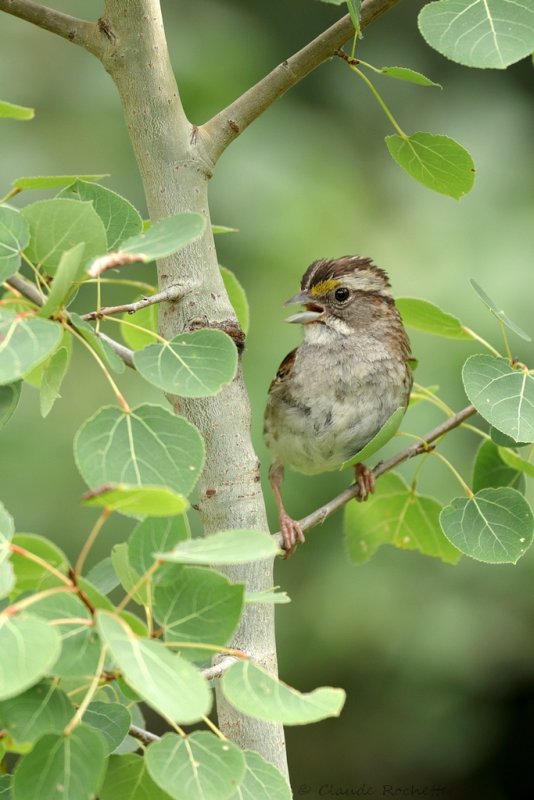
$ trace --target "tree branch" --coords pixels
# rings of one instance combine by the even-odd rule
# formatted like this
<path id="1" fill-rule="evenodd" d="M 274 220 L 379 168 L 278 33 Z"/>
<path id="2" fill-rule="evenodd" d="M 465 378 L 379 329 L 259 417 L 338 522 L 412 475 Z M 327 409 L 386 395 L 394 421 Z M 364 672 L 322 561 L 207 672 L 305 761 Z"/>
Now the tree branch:
<path id="1" fill-rule="evenodd" d="M 161 737 L 155 734 L 136 725 L 132 724 L 129 729 L 129 735 L 146 745 L 150 745 L 151 743 L 159 741 Z"/>
<path id="2" fill-rule="evenodd" d="M 137 311 L 146 307 L 166 301 L 170 301 L 177 300 L 183 293 L 183 289 L 177 285 L 173 285 L 166 289 L 149 296 L 144 297 L 140 300 L 132 303 L 103 308 L 81 315 L 81 318 L 85 320 L 92 320 L 119 313 L 126 313 L 133 314 Z"/>
<path id="3" fill-rule="evenodd" d="M 6 283 L 25 297 L 34 303 L 40 308 L 43 304 L 43 299 L 35 286 L 20 275 L 17 274 L 7 279 Z M 133 355 L 133 351 L 113 339 L 100 331 L 94 333 L 109 345 L 124 362 L 129 367 L 134 368 Z"/>
<path id="4" fill-rule="evenodd" d="M 433 442 L 455 428 L 459 427 L 464 421 L 476 413 L 476 409 L 473 405 L 469 405 L 436 427 L 424 436 L 422 441 L 416 442 L 385 461 L 378 464 L 372 471 L 376 479 L 388 472 L 398 465 L 411 458 L 429 451 Z M 355 483 L 328 502 L 310 514 L 298 521 L 302 530 L 308 530 L 321 523 L 328 517 L 351 500 L 358 497 L 360 493 L 360 486 Z M 273 535 L 280 547 L 282 547 L 282 535 L 278 532 Z"/>
<path id="5" fill-rule="evenodd" d="M 98 56 L 102 54 L 106 41 L 105 36 L 98 23 L 91 22 L 74 17 L 49 7 L 27 0 L 0 0 L 0 10 L 31 23 L 83 47 Z"/>
<path id="6" fill-rule="evenodd" d="M 198 129 L 198 133 L 202 140 L 202 148 L 214 164 L 226 148 L 243 130 L 264 112 L 272 103 L 326 60 L 333 56 L 335 52 L 354 36 L 354 29 L 350 16 L 346 15 L 292 56 L 281 64 L 232 103 Z M 365 27 L 396 4 L 400 0 L 365 0 L 362 4 L 361 27 Z"/>

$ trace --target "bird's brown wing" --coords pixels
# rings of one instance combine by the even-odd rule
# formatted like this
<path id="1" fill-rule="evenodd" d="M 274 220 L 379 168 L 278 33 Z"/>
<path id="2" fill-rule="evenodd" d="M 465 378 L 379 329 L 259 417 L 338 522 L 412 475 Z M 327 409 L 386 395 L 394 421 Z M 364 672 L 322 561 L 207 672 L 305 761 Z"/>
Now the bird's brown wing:
<path id="1" fill-rule="evenodd" d="M 296 348 L 288 354 L 281 363 L 273 380 L 269 388 L 269 392 L 283 384 L 292 374 L 294 367 L 296 358 L 297 348 Z"/>

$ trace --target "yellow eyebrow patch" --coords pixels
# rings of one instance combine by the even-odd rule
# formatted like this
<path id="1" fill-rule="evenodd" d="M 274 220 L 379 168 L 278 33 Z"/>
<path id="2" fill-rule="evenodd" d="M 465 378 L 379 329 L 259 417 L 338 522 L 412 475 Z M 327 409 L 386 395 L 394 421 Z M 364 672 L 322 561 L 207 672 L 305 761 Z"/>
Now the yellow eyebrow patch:
<path id="1" fill-rule="evenodd" d="M 325 294 L 340 285 L 340 281 L 333 279 L 322 281 L 311 287 L 309 291 L 312 296 L 320 296 Z"/>

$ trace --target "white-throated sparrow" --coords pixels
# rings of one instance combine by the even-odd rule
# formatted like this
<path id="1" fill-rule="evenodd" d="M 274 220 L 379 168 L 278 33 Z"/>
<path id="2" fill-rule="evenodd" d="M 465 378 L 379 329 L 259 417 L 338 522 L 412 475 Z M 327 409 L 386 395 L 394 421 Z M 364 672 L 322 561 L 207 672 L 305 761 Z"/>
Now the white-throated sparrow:
<path id="1" fill-rule="evenodd" d="M 280 491 L 286 464 L 305 474 L 314 474 L 337 469 L 368 443 L 397 408 L 407 406 L 412 383 L 410 344 L 390 290 L 387 274 L 369 259 L 357 256 L 346 256 L 338 259 L 324 259 L 313 262 L 302 276 L 300 293 L 289 299 L 285 305 L 304 304 L 305 310 L 291 316 L 285 321 L 304 324 L 304 339 L 301 345 L 288 354 L 281 364 L 269 390 L 264 423 L 264 439 L 274 458 L 269 471 L 269 479 L 277 502 L 284 547 L 289 554 L 299 542 L 304 542 L 304 535 L 298 523 L 289 517 L 283 506 Z M 355 467 L 362 500 L 374 489 L 373 475 L 362 463 Z"/>

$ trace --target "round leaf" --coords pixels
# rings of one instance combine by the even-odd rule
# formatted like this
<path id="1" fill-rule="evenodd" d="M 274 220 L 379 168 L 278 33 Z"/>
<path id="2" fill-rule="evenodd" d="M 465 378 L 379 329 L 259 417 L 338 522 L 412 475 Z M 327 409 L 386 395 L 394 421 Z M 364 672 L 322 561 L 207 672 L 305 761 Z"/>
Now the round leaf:
<path id="1" fill-rule="evenodd" d="M 146 754 L 146 764 L 149 772 L 154 781 L 175 800 L 225 800 L 233 795 L 245 775 L 245 761 L 242 753 L 237 746 L 228 740 L 223 740 L 207 732 L 196 732 L 183 739 L 172 733 L 165 734 L 161 740 L 151 745 Z"/>
<path id="2" fill-rule="evenodd" d="M 17 696 L 0 702 L 0 728 L 7 730 L 9 734 L 17 743 L 34 742 L 47 733 L 61 733 L 74 714 L 75 709 L 68 697 L 63 691 L 49 682 L 43 681 Z"/>
<path id="3" fill-rule="evenodd" d="M 98 610 L 96 617 L 98 629 L 103 640 L 108 646 L 113 660 L 121 671 L 126 683 L 157 711 L 181 724 L 196 722 L 209 713 L 211 705 L 211 694 L 207 683 L 197 669 L 177 655 L 173 655 L 161 642 L 137 637 L 128 625 L 114 614 Z"/>
<path id="4" fill-rule="evenodd" d="M 452 60 L 470 67 L 503 69 L 534 52 L 534 27 L 532 6 L 527 2 L 510 2 L 510 0 L 441 0 L 426 5 L 420 13 L 418 20 L 420 31 L 429 45 Z"/>
<path id="5" fill-rule="evenodd" d="M 87 800 L 97 794 L 104 777 L 106 764 L 104 738 L 96 731 L 85 725 L 80 725 L 68 736 L 53 734 L 47 734 L 38 741 L 31 752 L 19 761 L 13 776 L 13 800 L 27 800 L 32 797 L 42 800 L 56 800 L 61 797 L 70 800 Z"/>
<path id="6" fill-rule="evenodd" d="M 292 796 L 291 789 L 282 774 L 271 764 L 254 751 L 244 750 L 246 770 L 245 777 L 232 800 L 291 800 Z"/>
<path id="7" fill-rule="evenodd" d="M 133 322 L 143 330 L 126 325 L 120 326 L 121 334 L 126 344 L 134 350 L 142 349 L 150 345 L 154 344 L 155 338 L 150 332 L 157 333 L 158 329 L 158 304 L 153 304 L 137 310 L 133 316 L 128 313 L 121 315 L 121 319 L 127 322 Z"/>
<path id="8" fill-rule="evenodd" d="M 345 701 L 345 692 L 341 689 L 322 687 L 306 694 L 301 693 L 283 683 L 261 667 L 248 661 L 240 661 L 232 666 L 222 677 L 222 690 L 228 702 L 241 712 L 255 718 L 287 725 L 307 724 L 340 714 Z"/>
<path id="9" fill-rule="evenodd" d="M 169 800 L 169 795 L 158 787 L 151 778 L 147 770 L 144 757 L 130 753 L 123 755 L 114 755 L 110 757 L 104 783 L 99 794 L 100 800 Z"/>
<path id="10" fill-rule="evenodd" d="M 42 266 L 49 274 L 54 275 L 59 265 L 62 255 L 80 242 L 84 242 L 83 263 L 87 265 L 93 258 L 107 250 L 107 242 L 105 228 L 100 218 L 94 209 L 92 203 L 84 203 L 62 198 L 34 202 L 21 210 L 30 228 L 30 242 L 25 251 L 28 258 L 36 265 Z"/>
<path id="11" fill-rule="evenodd" d="M 18 381 L 7 385 L 0 386 L 0 429 L 6 425 L 17 408 L 20 398 L 22 382 Z"/>
<path id="12" fill-rule="evenodd" d="M 28 316 L 4 309 L 0 309 L 0 385 L 11 383 L 23 377 L 25 373 L 45 359 L 57 346 L 62 336 L 61 324 Z"/>
<path id="13" fill-rule="evenodd" d="M 495 488 L 503 486 L 510 486 L 524 494 L 525 488 L 525 479 L 518 470 L 506 464 L 500 454 L 500 450 L 493 441 L 486 440 L 480 446 L 476 455 L 473 473 L 473 491 L 477 492 L 486 488 Z"/>
<path id="14" fill-rule="evenodd" d="M 165 257 L 173 254 L 201 236 L 205 228 L 205 218 L 200 214 L 193 212 L 182 212 L 160 220 L 152 224 L 146 232 L 126 239 L 121 245 L 121 252 L 139 254 L 141 261 L 146 262 Z"/>
<path id="15" fill-rule="evenodd" d="M 164 636 L 167 641 L 192 643 L 196 642 L 223 646 L 227 643 L 239 622 L 243 605 L 244 586 L 240 584 L 233 584 L 224 576 L 209 569 L 197 567 L 184 567 L 175 577 L 174 583 L 155 586 L 153 614 L 164 629 Z M 185 648 L 183 652 L 184 657 L 194 660 L 206 660 L 206 650 L 192 650 Z"/>
<path id="16" fill-rule="evenodd" d="M 531 544 L 533 536 L 534 518 L 529 504 L 521 494 L 513 488 L 484 488 L 471 498 L 456 498 L 441 511 L 440 520 L 443 531 L 452 544 L 465 554 L 477 560 L 489 563 L 516 563 Z"/>
<path id="17" fill-rule="evenodd" d="M 153 564 L 155 560 L 155 552 L 170 550 L 182 541 L 190 538 L 189 526 L 186 516 L 167 518 L 149 518 L 140 523 L 133 531 L 128 542 L 128 553 L 131 566 L 142 576 Z M 158 583 L 161 572 L 166 571 L 163 566 L 154 576 L 154 581 Z"/>
<path id="18" fill-rule="evenodd" d="M 489 432 L 492 440 L 496 445 L 509 448 L 519 448 L 525 446 L 528 442 L 519 442 L 515 441 L 512 437 L 508 436 L 495 428 L 491 425 Z"/>
<path id="19" fill-rule="evenodd" d="M 40 618 L 30 614 L 24 613 L 14 617 L 0 615 L 0 651 L 2 655 L 0 662 L 0 700 L 14 697 L 35 684 L 50 671 L 60 654 L 61 646 L 59 633 Z"/>
<path id="20" fill-rule="evenodd" d="M 4 206 L 0 206 L 0 283 L 6 280 L 17 272 L 20 265 L 21 257 L 21 252 L 27 246 L 29 239 L 29 229 L 26 221 L 22 215 L 16 210 Z"/>
<path id="21" fill-rule="evenodd" d="M 445 338 L 468 340 L 472 339 L 471 335 L 465 330 L 460 320 L 456 317 L 428 301 L 417 298 L 397 298 L 396 304 L 405 325 L 424 332 Z"/>
<path id="22" fill-rule="evenodd" d="M 84 497 L 84 504 L 90 506 L 102 506 L 114 511 L 141 516 L 160 516 L 165 517 L 184 513 L 190 507 L 187 499 L 167 488 L 162 486 L 133 486 L 122 484 L 109 484 L 90 493 Z"/>
<path id="23" fill-rule="evenodd" d="M 470 401 L 481 415 L 493 426 L 516 441 L 527 442 L 534 442 L 534 376 L 525 368 L 513 369 L 507 360 L 489 355 L 474 355 L 467 359 L 463 368 L 462 375 L 465 391 Z"/>
<path id="24" fill-rule="evenodd" d="M 454 140 L 446 136 L 432 134 L 424 132 L 418 132 L 412 135 L 403 137 L 396 135 L 386 137 L 386 144 L 393 159 L 413 178 L 432 190 L 458 199 L 470 191 L 474 182 L 475 170 L 471 155 Z"/>
<path id="25" fill-rule="evenodd" d="M 156 553 L 156 557 L 161 560 L 177 563 L 192 564 L 221 564 L 244 563 L 273 557 L 282 553 L 269 535 L 255 530 L 233 530 L 220 532 L 203 537 L 180 542 L 172 551 Z"/>
<path id="26" fill-rule="evenodd" d="M 69 563 L 64 553 L 54 544 L 44 537 L 34 534 L 16 534 L 13 539 L 14 544 L 24 548 L 47 562 L 65 574 Z M 55 580 L 45 568 L 38 563 L 16 553 L 12 553 L 11 559 L 16 575 L 15 597 L 27 591 L 35 590 L 40 584 L 43 579 L 50 578 Z"/>
<path id="27" fill-rule="evenodd" d="M 110 754 L 120 745 L 127 735 L 132 721 L 131 716 L 127 708 L 123 704 L 112 702 L 93 701 L 88 707 L 83 716 L 83 722 L 87 725 L 99 731 L 105 740 L 108 754 Z"/>
<path id="28" fill-rule="evenodd" d="M 134 364 L 138 371 L 147 381 L 169 393 L 189 397 L 198 397 L 214 395 L 235 376 L 237 365 L 237 350 L 231 338 L 220 330 L 204 329 L 188 333 L 180 334 L 171 341 L 164 344 L 155 344 L 134 353 Z"/>
<path id="29" fill-rule="evenodd" d="M 406 484 L 402 477 L 390 471 L 377 481 L 376 492 L 364 503 L 350 503 L 345 506 L 344 528 L 346 545 L 350 559 L 355 563 L 363 563 L 371 558 L 379 547 L 384 544 L 390 544 L 402 549 L 417 550 L 425 555 L 442 559 L 446 563 L 456 564 L 461 555 L 450 543 L 442 533 L 439 523 L 440 504 L 432 498 L 418 494 Z"/>
<path id="30" fill-rule="evenodd" d="M 159 406 L 146 404 L 126 413 L 114 406 L 104 407 L 85 423 L 75 436 L 74 449 L 76 463 L 84 479 L 92 489 L 110 483 L 127 483 L 133 485 L 157 485 L 166 486 L 178 493 L 186 495 L 193 489 L 202 468 L 204 460 L 204 446 L 199 432 L 191 423 Z"/>
<path id="31" fill-rule="evenodd" d="M 130 202 L 118 194 L 96 183 L 78 179 L 61 192 L 59 196 L 82 201 L 91 201 L 96 212 L 103 222 L 106 231 L 108 251 L 118 249 L 121 243 L 126 239 L 140 233 L 142 229 L 142 220 L 138 212 Z"/>

